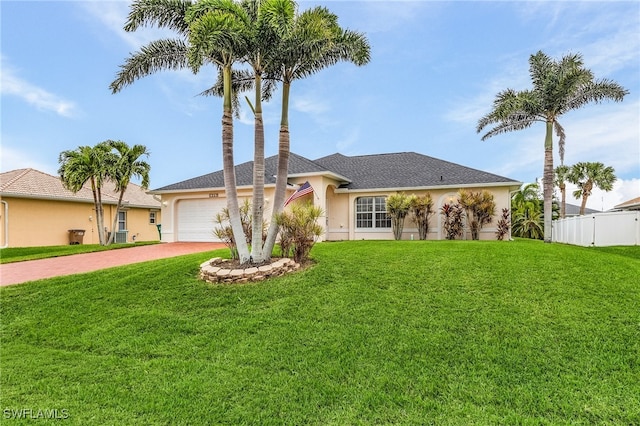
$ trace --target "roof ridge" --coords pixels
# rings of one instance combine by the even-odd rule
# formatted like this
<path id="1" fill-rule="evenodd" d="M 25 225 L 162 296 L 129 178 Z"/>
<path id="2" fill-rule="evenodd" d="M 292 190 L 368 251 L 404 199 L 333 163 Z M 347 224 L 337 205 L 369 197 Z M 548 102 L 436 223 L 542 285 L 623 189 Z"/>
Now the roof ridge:
<path id="1" fill-rule="evenodd" d="M 0 190 L 4 190 L 4 188 L 7 188 L 27 174 L 31 171 L 33 171 L 36 169 L 29 168 L 25 168 L 23 169 L 19 169 L 11 170 L 3 173 L 1 174 L 5 174 L 18 171 L 21 173 L 16 174 L 13 178 L 8 181 L 4 183 L 0 184 Z"/>

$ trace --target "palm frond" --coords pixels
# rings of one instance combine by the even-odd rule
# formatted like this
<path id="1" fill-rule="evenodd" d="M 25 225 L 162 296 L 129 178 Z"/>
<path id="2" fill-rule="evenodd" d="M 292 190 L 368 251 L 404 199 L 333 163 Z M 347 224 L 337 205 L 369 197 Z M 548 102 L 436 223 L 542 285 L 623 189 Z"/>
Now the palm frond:
<path id="1" fill-rule="evenodd" d="M 186 44 L 183 40 L 175 39 L 164 39 L 162 40 L 156 40 L 143 47 L 137 52 L 128 57 L 124 64 L 120 66 L 120 71 L 117 73 L 116 78 L 109 86 L 113 93 L 117 93 L 124 87 L 131 84 L 137 80 L 161 70 L 170 69 L 176 70 L 188 67 L 187 58 L 187 52 L 188 48 Z"/>
<path id="2" fill-rule="evenodd" d="M 161 28 L 168 28 L 176 31 L 185 36 L 188 32 L 188 25 L 185 21 L 185 16 L 192 3 L 190 0 L 136 0 L 132 2 L 127 20 L 124 27 L 125 31 L 132 32 L 142 27 L 151 26 L 155 26 Z"/>

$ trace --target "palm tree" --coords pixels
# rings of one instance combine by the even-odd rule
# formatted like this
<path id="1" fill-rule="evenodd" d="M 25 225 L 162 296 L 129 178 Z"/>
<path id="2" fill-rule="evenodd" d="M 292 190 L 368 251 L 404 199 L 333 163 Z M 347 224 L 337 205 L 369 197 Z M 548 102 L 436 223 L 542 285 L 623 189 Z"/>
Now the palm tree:
<path id="1" fill-rule="evenodd" d="M 561 193 L 561 202 L 560 217 L 564 219 L 566 211 L 566 182 L 568 178 L 568 174 L 570 169 L 567 165 L 561 165 L 556 167 L 554 171 L 554 186 L 558 187 Z"/>
<path id="2" fill-rule="evenodd" d="M 614 169 L 610 166 L 605 167 L 603 163 L 599 162 L 580 162 L 572 166 L 567 178 L 572 183 L 578 185 L 578 189 L 572 193 L 576 199 L 582 198 L 580 210 L 580 215 L 584 215 L 587 199 L 592 193 L 594 186 L 605 191 L 611 191 L 613 188 L 613 184 L 617 179 L 614 173 Z"/>
<path id="3" fill-rule="evenodd" d="M 337 16 L 324 7 L 314 7 L 294 16 L 290 22 L 280 23 L 280 43 L 277 50 L 277 58 L 268 71 L 269 75 L 282 82 L 283 87 L 279 136 L 278 161 L 272 216 L 264 247 L 264 257 L 270 257 L 278 231 L 277 217 L 282 210 L 285 199 L 290 143 L 288 112 L 291 86 L 293 81 L 307 77 L 341 61 L 349 61 L 361 67 L 370 61 L 370 46 L 365 36 L 357 32 L 343 29 L 337 24 Z"/>
<path id="4" fill-rule="evenodd" d="M 137 177 L 141 179 L 141 187 L 147 190 L 149 183 L 149 176 L 150 166 L 146 161 L 139 159 L 142 157 L 148 157 L 149 153 L 144 145 L 134 145 L 130 148 L 125 142 L 119 141 L 114 141 L 108 140 L 108 145 L 114 150 L 116 154 L 113 158 L 114 163 L 110 165 L 109 178 L 115 185 L 115 189 L 119 194 L 116 210 L 113 220 L 112 231 L 109 239 L 107 245 L 112 244 L 115 238 L 118 215 L 121 208 L 124 195 L 132 178 Z"/>
<path id="5" fill-rule="evenodd" d="M 99 245 L 105 245 L 104 224 L 104 211 L 102 201 L 102 189 L 104 181 L 109 177 L 109 170 L 108 166 L 112 161 L 111 148 L 107 142 L 102 142 L 93 147 L 87 146 L 81 146 L 74 150 L 67 150 L 60 153 L 59 158 L 60 167 L 58 173 L 65 188 L 75 193 L 81 190 L 87 182 L 90 182 L 93 196 L 96 215 L 96 222 L 99 240 Z"/>
<path id="6" fill-rule="evenodd" d="M 512 234 L 518 237 L 540 239 L 543 237 L 543 218 L 539 193 L 539 187 L 538 183 L 531 183 L 525 185 L 519 190 L 513 194 L 511 203 L 512 225 Z"/>
<path id="7" fill-rule="evenodd" d="M 223 158 L 223 175 L 231 228 L 235 237 L 240 264 L 250 262 L 250 255 L 240 218 L 233 152 L 233 106 L 232 83 L 232 65 L 246 57 L 249 51 L 251 23 L 250 18 L 242 7 L 232 0 L 203 0 L 196 3 L 187 11 L 186 20 L 189 25 L 189 43 L 188 52 L 189 66 L 197 73 L 204 63 L 212 63 L 221 71 L 223 84 L 222 146 Z"/>
<path id="8" fill-rule="evenodd" d="M 558 120 L 566 112 L 580 108 L 591 102 L 598 103 L 606 99 L 621 101 L 628 92 L 618 84 L 609 80 L 595 80 L 592 72 L 584 67 L 581 55 L 573 54 L 565 56 L 559 61 L 552 59 L 540 51 L 529 58 L 529 71 L 533 86 L 532 90 L 516 91 L 510 88 L 497 94 L 492 111 L 480 119 L 477 126 L 478 133 L 491 124 L 495 126 L 482 136 L 482 141 L 502 133 L 528 128 L 536 122 L 543 122 L 547 126 L 544 147 L 543 192 L 544 198 L 544 241 L 550 244 L 552 229 L 551 224 L 554 168 L 553 163 L 553 129 L 559 138 L 559 152 L 562 163 L 564 158 L 565 132 Z"/>

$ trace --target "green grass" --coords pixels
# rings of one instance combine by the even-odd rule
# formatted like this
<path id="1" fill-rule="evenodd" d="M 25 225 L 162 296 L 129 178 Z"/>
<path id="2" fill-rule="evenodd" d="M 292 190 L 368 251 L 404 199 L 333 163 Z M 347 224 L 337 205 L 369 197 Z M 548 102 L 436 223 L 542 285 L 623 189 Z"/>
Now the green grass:
<path id="1" fill-rule="evenodd" d="M 1 289 L 1 409 L 64 410 L 69 416 L 65 424 L 92 425 L 306 424 L 317 425 L 426 424 L 449 425 L 633 425 L 640 424 L 640 299 L 638 247 L 603 250 L 520 240 L 515 242 L 409 241 L 322 243 L 312 249 L 316 265 L 300 273 L 257 284 L 212 286 L 194 279 L 199 265 L 213 253 L 196 254 L 63 278 L 50 279 Z"/>
<path id="2" fill-rule="evenodd" d="M 121 244 L 113 244 L 109 246 L 101 246 L 96 244 L 88 245 L 72 245 L 52 246 L 30 247 L 6 248 L 0 249 L 0 264 L 33 260 L 55 257 L 66 256 L 75 254 L 86 253 L 125 248 L 134 247 L 133 243 L 125 243 Z M 136 242 L 135 246 L 154 244 L 160 243 L 158 241 L 151 241 L 147 242 Z"/>

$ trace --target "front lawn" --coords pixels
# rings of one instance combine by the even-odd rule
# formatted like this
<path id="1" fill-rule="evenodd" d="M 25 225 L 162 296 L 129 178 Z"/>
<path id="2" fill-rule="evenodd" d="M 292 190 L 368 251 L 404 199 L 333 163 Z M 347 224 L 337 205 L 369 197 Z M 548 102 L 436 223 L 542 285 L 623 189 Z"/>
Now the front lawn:
<path id="1" fill-rule="evenodd" d="M 52 246 L 25 247 L 7 248 L 0 249 L 0 264 L 33 260 L 55 257 L 117 249 L 143 245 L 156 244 L 160 241 L 150 241 L 148 242 L 124 243 L 118 244 L 112 244 L 108 246 L 101 246 L 97 244 L 88 244 Z"/>
<path id="2" fill-rule="evenodd" d="M 195 280 L 198 265 L 213 254 L 203 253 L 3 288 L 0 328 L 1 350 L 0 401 L 5 419 L 27 410 L 54 410 L 67 416 L 65 424 L 91 425 L 308 424 L 320 425 L 421 424 L 453 425 L 486 424 L 525 425 L 588 424 L 640 424 L 640 277 L 639 247 L 604 250 L 522 240 L 509 242 L 438 241 L 364 241 L 317 244 L 311 253 L 317 264 L 301 273 L 257 284 L 214 286 Z"/>

